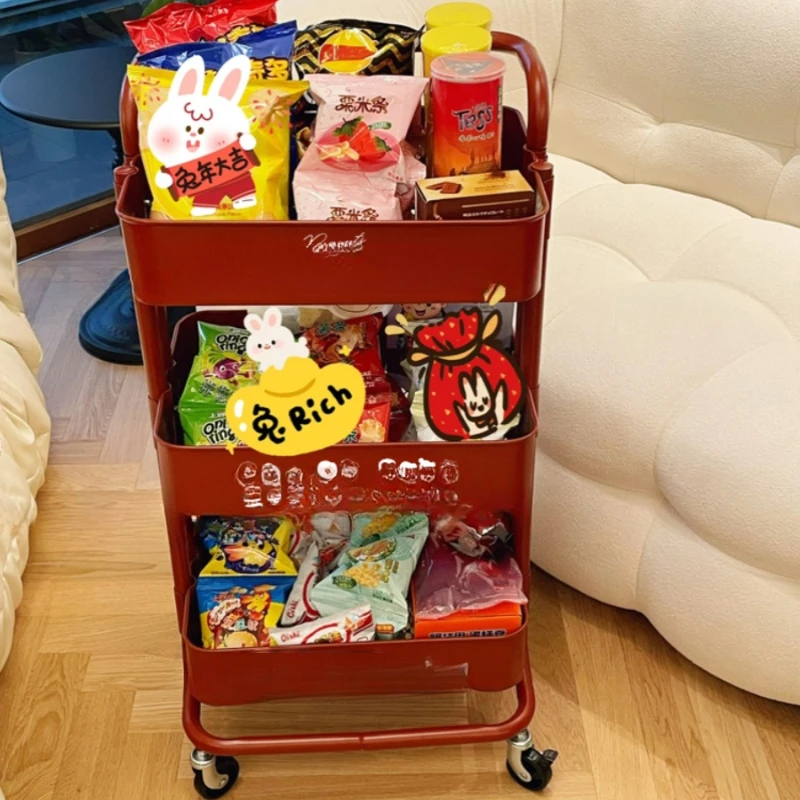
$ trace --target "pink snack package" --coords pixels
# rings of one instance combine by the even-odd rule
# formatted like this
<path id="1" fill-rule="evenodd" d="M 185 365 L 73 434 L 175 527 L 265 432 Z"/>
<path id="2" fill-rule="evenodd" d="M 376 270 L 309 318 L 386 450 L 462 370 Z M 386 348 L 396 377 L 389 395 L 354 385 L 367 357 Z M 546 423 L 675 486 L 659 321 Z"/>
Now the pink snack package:
<path id="1" fill-rule="evenodd" d="M 416 617 L 420 619 L 438 619 L 460 611 L 488 609 L 504 601 L 526 605 L 528 600 L 523 591 L 523 576 L 515 559 L 509 554 L 497 561 L 485 558 L 471 558 L 458 551 L 440 539 L 432 537 L 427 543 L 414 577 L 416 601 Z"/>
<path id="2" fill-rule="evenodd" d="M 298 168 L 294 181 L 294 194 L 298 220 L 350 221 L 369 222 L 379 220 L 398 220 L 402 218 L 401 203 L 395 195 L 396 183 L 380 177 L 373 181 L 370 176 L 343 173 L 337 174 L 324 170 L 316 172 L 301 172 Z"/>
<path id="3" fill-rule="evenodd" d="M 310 75 L 311 93 L 319 104 L 314 141 L 297 169 L 294 181 L 295 202 L 299 219 L 374 221 L 378 219 L 402 219 L 402 208 L 397 196 L 398 185 L 407 180 L 408 170 L 403 145 L 428 79 L 400 76 Z"/>

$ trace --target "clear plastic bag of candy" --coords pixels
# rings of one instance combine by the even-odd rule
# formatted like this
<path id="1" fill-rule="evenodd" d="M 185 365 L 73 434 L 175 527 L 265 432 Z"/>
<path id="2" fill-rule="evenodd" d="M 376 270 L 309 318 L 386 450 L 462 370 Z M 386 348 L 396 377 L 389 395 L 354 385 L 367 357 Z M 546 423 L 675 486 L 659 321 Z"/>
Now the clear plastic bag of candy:
<path id="1" fill-rule="evenodd" d="M 432 536 L 423 552 L 418 568 L 414 576 L 415 606 L 416 617 L 422 619 L 438 619 L 459 612 L 491 608 L 503 602 L 511 602 L 523 605 L 529 602 L 523 591 L 523 575 L 514 557 L 508 552 L 496 560 L 492 558 L 475 558 L 464 555 L 439 538 Z"/>

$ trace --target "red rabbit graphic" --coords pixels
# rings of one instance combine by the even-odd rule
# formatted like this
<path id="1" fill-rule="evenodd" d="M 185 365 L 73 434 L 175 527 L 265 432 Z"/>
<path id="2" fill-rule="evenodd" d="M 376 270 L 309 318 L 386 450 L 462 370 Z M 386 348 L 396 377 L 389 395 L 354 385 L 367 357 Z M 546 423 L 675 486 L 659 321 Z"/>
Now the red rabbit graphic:
<path id="1" fill-rule="evenodd" d="M 414 334 L 414 348 L 408 358 L 414 367 L 426 366 L 423 389 L 426 418 L 432 430 L 442 439 L 451 441 L 484 438 L 496 432 L 500 426 L 511 422 L 521 409 L 524 399 L 523 379 L 517 366 L 493 337 L 500 328 L 501 318 L 498 312 L 493 312 L 484 320 L 480 309 L 473 308 L 446 315 L 442 320 L 417 329 Z"/>

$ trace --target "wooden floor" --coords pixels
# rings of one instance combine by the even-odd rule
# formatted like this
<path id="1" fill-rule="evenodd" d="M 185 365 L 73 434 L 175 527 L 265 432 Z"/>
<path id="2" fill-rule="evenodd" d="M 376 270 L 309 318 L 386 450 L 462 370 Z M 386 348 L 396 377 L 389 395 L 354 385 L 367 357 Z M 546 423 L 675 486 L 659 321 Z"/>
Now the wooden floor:
<path id="1" fill-rule="evenodd" d="M 154 453 L 149 440 L 142 370 L 107 366 L 82 354 L 75 335 L 80 315 L 123 265 L 119 236 L 111 232 L 21 266 L 20 275 L 27 308 L 46 351 L 41 378 L 53 419 L 53 442 L 49 480 L 42 492 L 12 656 L 0 679 L 0 783 L 8 800 L 179 800 L 193 797 L 187 742 L 180 727 L 181 664 Z M 532 729 L 537 745 L 560 750 L 555 779 L 543 797 L 586 800 L 794 800 L 800 797 L 800 710 L 750 696 L 708 676 L 673 651 L 639 615 L 606 607 L 536 572 L 532 602 L 531 653 L 539 705 Z M 242 759 L 242 778 L 230 797 L 236 800 L 417 799 L 494 800 L 527 796 L 505 774 L 503 744 L 433 750 Z M 290 703 L 209 713 L 214 729 L 227 732 L 421 724 L 496 718 L 509 708 L 509 698 L 450 695 L 437 698 Z"/>

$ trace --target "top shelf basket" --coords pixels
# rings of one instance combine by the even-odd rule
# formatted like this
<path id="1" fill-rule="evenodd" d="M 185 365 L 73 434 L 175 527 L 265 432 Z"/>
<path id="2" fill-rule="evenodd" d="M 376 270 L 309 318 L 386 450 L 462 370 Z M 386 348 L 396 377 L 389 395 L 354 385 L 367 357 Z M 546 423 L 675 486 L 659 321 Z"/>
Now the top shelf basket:
<path id="1" fill-rule="evenodd" d="M 516 36 L 499 33 L 494 34 L 495 49 L 516 51 L 526 71 L 529 91 L 529 128 L 527 133 L 520 113 L 505 108 L 503 137 L 504 169 L 522 170 L 538 194 L 537 214 L 524 219 L 483 221 L 379 222 L 225 222 L 158 220 L 147 218 L 149 191 L 139 155 L 136 108 L 126 81 L 121 102 L 125 165 L 116 170 L 118 209 L 135 295 L 140 302 L 152 306 L 294 304 L 385 304 L 442 298 L 450 302 L 477 302 L 492 283 L 505 286 L 507 301 L 524 302 L 536 296 L 541 287 L 541 268 L 547 231 L 551 169 L 546 160 L 547 82 L 534 48 Z"/>

